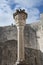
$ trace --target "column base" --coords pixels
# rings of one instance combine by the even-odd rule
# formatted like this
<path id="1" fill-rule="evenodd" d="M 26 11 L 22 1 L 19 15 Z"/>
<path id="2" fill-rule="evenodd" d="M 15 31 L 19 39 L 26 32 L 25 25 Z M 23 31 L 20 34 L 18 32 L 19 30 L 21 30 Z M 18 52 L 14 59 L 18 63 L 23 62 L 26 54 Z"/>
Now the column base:
<path id="1" fill-rule="evenodd" d="M 30 65 L 24 61 L 18 61 L 14 64 L 17 65 Z"/>

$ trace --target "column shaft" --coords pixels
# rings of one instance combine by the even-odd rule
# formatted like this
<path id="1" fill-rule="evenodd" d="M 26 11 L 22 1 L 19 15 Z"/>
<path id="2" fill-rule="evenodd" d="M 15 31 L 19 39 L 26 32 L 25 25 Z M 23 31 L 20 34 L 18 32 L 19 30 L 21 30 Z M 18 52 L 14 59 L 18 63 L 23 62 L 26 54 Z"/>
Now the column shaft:
<path id="1" fill-rule="evenodd" d="M 18 37 L 18 61 L 23 61 L 24 59 L 24 31 L 23 33 L 24 29 L 24 26 L 19 26 L 17 27 L 18 33 L 17 31 Z"/>

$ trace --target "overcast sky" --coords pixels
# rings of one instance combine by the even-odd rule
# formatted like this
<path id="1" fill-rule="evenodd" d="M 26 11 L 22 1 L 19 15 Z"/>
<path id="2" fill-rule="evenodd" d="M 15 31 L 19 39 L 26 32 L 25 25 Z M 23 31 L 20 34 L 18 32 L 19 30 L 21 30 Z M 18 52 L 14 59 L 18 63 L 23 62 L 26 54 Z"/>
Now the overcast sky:
<path id="1" fill-rule="evenodd" d="M 16 9 L 21 9 L 19 8 L 24 9 L 25 9 L 28 14 L 27 23 L 37 22 L 35 21 L 40 20 L 40 14 L 43 13 L 43 0 L 0 0 L 0 26 L 9 25 L 13 23 L 14 23 L 13 14 L 14 13 Z"/>

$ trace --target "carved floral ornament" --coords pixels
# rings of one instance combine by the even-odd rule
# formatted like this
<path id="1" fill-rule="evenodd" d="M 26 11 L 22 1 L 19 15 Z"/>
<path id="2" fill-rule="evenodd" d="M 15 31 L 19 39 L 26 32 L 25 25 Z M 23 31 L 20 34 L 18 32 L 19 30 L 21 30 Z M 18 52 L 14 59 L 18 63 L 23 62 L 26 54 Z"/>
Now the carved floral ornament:
<path id="1" fill-rule="evenodd" d="M 19 9 L 21 10 L 15 10 L 17 11 L 13 14 L 13 18 L 18 17 L 15 19 L 19 18 L 17 19 L 26 19 L 27 18 L 27 14 L 23 8 L 23 10 Z"/>
<path id="2" fill-rule="evenodd" d="M 14 20 L 15 19 L 17 27 L 19 25 L 20 26 L 24 26 L 26 22 L 27 14 L 23 8 L 23 10 L 19 9 L 21 10 L 16 10 L 16 11 L 13 15 Z"/>

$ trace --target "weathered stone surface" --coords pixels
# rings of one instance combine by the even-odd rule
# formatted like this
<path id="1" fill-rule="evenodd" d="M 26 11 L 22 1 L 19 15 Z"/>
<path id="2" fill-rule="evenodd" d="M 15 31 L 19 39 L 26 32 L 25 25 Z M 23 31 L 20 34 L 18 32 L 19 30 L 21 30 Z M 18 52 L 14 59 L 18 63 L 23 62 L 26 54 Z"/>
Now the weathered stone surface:
<path id="1" fill-rule="evenodd" d="M 2 27 L 0 28 L 0 65 L 13 65 L 16 62 L 16 59 L 17 59 L 17 52 L 16 51 L 17 51 L 16 44 L 17 41 L 16 41 L 17 40 L 17 29 L 16 26 L 7 26 L 7 27 Z M 36 37 L 37 35 L 36 35 L 36 31 L 33 28 L 30 27 L 30 25 L 26 25 L 24 30 L 24 38 L 25 40 L 24 41 L 25 42 L 25 58 L 27 63 L 29 63 L 29 65 L 32 65 L 32 64 L 35 65 L 35 64 L 41 65 L 42 64 L 43 65 L 43 57 L 42 56 L 43 56 L 43 53 L 42 52 L 38 51 L 40 48 L 39 48 L 39 45 L 37 40 L 37 37 Z M 9 40 L 11 40 L 9 41 Z M 42 63 L 40 64 L 40 63 Z M 14 41 L 13 41 L 14 40 Z"/>
<path id="2" fill-rule="evenodd" d="M 11 40 L 7 41 L 1 44 L 0 42 L 1 46 L 0 44 L 0 62 L 1 64 L 0 65 L 12 65 L 16 62 L 17 56 L 17 42 L 18 41 L 14 40 L 9 41 Z"/>
<path id="3" fill-rule="evenodd" d="M 18 62 L 15 63 L 15 65 L 29 65 L 29 63 L 27 63 L 24 61 L 21 62 L 20 60 L 18 64 Z"/>
<path id="4" fill-rule="evenodd" d="M 31 26 L 27 24 L 25 27 L 24 32 L 24 37 L 25 47 L 31 48 L 38 49 L 38 45 L 37 41 L 36 34 L 35 30 L 30 27 Z M 17 40 L 17 30 L 16 26 L 6 26 L 8 27 L 4 27 L 0 28 L 0 32 L 1 30 L 0 34 L 1 38 L 0 36 L 0 42 L 3 42 L 9 40 Z"/>
<path id="5" fill-rule="evenodd" d="M 17 59 L 17 41 L 15 40 L 10 40 L 3 43 L 0 43 L 0 65 L 14 65 Z M 34 64 L 39 65 L 40 65 L 40 56 L 38 56 L 39 52 L 40 51 L 30 48 L 26 48 L 25 46 L 25 62 L 30 65 L 36 65 Z M 38 59 L 38 60 L 37 61 L 37 59 Z"/>

